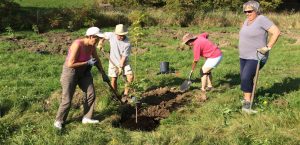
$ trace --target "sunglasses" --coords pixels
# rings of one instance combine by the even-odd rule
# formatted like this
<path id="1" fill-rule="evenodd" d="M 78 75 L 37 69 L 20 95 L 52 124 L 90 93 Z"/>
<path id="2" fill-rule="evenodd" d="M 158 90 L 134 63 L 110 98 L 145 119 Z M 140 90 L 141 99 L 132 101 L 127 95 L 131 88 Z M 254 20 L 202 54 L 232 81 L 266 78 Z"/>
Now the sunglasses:
<path id="1" fill-rule="evenodd" d="M 248 11 L 244 11 L 244 13 L 251 13 L 255 10 L 250 10 Z"/>

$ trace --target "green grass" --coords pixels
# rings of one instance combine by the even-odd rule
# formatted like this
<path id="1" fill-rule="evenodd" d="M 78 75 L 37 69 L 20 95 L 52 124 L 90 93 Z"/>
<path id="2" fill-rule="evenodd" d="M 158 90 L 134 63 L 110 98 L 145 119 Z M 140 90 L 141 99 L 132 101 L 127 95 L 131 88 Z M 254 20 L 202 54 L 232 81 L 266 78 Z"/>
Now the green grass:
<path id="1" fill-rule="evenodd" d="M 160 125 L 154 132 L 130 131 L 123 128 L 114 127 L 108 120 L 112 115 L 117 113 L 117 105 L 109 99 L 110 94 L 107 85 L 101 79 L 94 68 L 93 71 L 97 97 L 97 103 L 94 116 L 102 122 L 96 125 L 84 125 L 80 123 L 81 110 L 72 108 L 68 118 L 69 122 L 63 132 L 56 131 L 53 127 L 53 123 L 58 106 L 58 98 L 53 97 L 55 93 L 60 90 L 59 80 L 62 66 L 65 56 L 59 55 L 42 55 L 22 50 L 12 43 L 0 41 L 0 107 L 7 112 L 0 119 L 0 144 L 7 144 L 183 144 L 261 144 L 265 145 L 274 144 L 299 144 L 300 124 L 300 84 L 299 65 L 300 45 L 294 45 L 295 41 L 290 36 L 282 35 L 272 51 L 268 63 L 261 71 L 257 89 L 258 100 L 255 107 L 260 113 L 253 115 L 247 115 L 240 112 L 241 105 L 240 100 L 242 93 L 239 88 L 239 62 L 237 46 L 238 41 L 235 37 L 240 29 L 232 27 L 214 28 L 206 30 L 195 27 L 180 28 L 176 27 L 152 27 L 145 29 L 145 35 L 140 47 L 150 49 L 146 53 L 137 55 L 137 62 L 134 61 L 135 54 L 131 56 L 131 64 L 137 68 L 136 75 L 139 82 L 144 78 L 148 79 L 146 86 L 150 88 L 155 87 L 178 87 L 187 76 L 191 68 L 192 56 L 191 50 L 179 51 L 178 47 L 183 33 L 188 31 L 194 33 L 206 31 L 210 33 L 210 39 L 216 42 L 231 42 L 221 48 L 224 53 L 224 57 L 219 67 L 214 70 L 214 84 L 219 91 L 208 93 L 209 100 L 201 104 L 196 103 L 194 99 L 171 114 L 168 118 L 161 120 Z M 179 72 L 179 76 L 171 74 L 165 75 L 156 75 L 159 71 L 159 65 L 160 61 L 169 61 L 172 68 Z M 201 82 L 197 81 L 191 86 L 199 88 Z M 45 100 L 51 100 L 51 105 L 45 108 Z M 180 32 L 177 38 L 173 39 L 174 32 Z M 107 60 L 102 58 L 105 68 L 107 68 Z M 288 103 L 283 105 L 277 104 L 278 100 Z M 199 74 L 195 73 L 193 79 L 199 79 Z M 74 32 L 75 36 L 83 31 Z M 104 31 L 113 30 L 113 28 L 108 28 Z M 203 58 L 197 68 L 203 63 Z M 300 35 L 299 30 L 294 33 Z M 25 36 L 34 39 L 37 37 Z M 122 81 L 118 83 L 123 86 Z M 267 104 L 262 103 L 267 100 Z"/>
<path id="2" fill-rule="evenodd" d="M 58 0 L 24 0 L 14 0 L 23 7 L 30 7 L 47 8 L 69 8 L 76 7 L 91 6 L 94 2 L 94 0 L 74 0 L 70 1 Z"/>

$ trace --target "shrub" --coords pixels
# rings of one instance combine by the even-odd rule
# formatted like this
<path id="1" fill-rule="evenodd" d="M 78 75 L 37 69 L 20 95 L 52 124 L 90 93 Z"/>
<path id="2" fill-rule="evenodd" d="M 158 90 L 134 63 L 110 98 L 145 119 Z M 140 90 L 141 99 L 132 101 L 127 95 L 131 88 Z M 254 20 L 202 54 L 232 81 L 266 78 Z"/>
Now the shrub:
<path id="1" fill-rule="evenodd" d="M 20 6 L 16 3 L 12 1 L 14 0 L 1 0 L 0 3 L 0 31 L 3 31 L 4 29 L 4 28 L 8 27 L 8 26 L 13 28 L 14 30 L 16 27 L 18 23 L 19 25 L 22 21 L 18 12 L 20 8 Z"/>
<path id="2" fill-rule="evenodd" d="M 150 17 L 150 16 L 146 11 L 134 10 L 128 14 L 128 18 L 131 23 L 133 23 L 137 21 L 139 21 L 139 23 L 141 27 L 148 26 L 152 26 L 156 25 L 156 23 L 154 19 L 155 18 Z"/>

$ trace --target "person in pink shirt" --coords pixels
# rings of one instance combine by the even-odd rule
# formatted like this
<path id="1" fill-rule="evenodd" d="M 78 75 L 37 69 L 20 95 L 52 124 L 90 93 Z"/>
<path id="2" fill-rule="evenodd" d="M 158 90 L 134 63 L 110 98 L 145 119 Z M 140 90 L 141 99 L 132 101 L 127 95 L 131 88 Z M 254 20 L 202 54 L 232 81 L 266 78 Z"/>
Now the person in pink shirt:
<path id="1" fill-rule="evenodd" d="M 99 41 L 103 41 L 104 36 L 100 29 L 96 27 L 90 27 L 86 32 L 85 37 L 77 39 L 72 43 L 68 50 L 68 54 L 65 61 L 60 79 L 62 87 L 62 93 L 61 102 L 58 109 L 54 124 L 54 127 L 58 129 L 62 129 L 63 125 L 66 121 L 69 111 L 71 107 L 71 102 L 75 91 L 77 86 L 77 84 L 84 94 L 84 111 L 82 121 L 83 124 L 92 123 L 97 123 L 100 121 L 92 119 L 93 112 L 95 104 L 95 100 L 96 96 L 95 91 L 92 74 L 90 73 L 91 67 L 95 65 L 101 74 L 104 81 L 109 82 L 109 78 L 106 75 L 104 71 L 100 60 L 98 55 L 96 51 L 96 45 Z"/>
<path id="2" fill-rule="evenodd" d="M 205 93 L 205 92 L 210 90 L 213 88 L 212 83 L 212 75 L 211 73 L 212 69 L 216 68 L 222 59 L 222 53 L 218 46 L 213 43 L 209 40 L 208 39 L 208 33 L 203 33 L 196 36 L 190 33 L 188 33 L 184 35 L 182 39 L 183 43 L 191 47 L 193 47 L 193 52 L 194 58 L 193 60 L 191 74 L 195 69 L 196 65 L 200 58 L 201 57 L 202 57 L 206 60 L 200 71 L 202 87 L 201 85 L 201 91 Z"/>

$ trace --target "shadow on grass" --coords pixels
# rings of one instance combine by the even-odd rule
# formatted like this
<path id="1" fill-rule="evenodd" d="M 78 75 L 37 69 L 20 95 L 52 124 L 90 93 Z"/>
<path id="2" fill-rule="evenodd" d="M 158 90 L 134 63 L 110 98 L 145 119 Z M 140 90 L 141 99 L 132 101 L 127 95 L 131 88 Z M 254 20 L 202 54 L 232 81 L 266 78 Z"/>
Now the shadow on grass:
<path id="1" fill-rule="evenodd" d="M 157 88 L 164 87 L 169 87 L 174 86 L 174 87 L 178 86 L 179 87 L 186 79 L 175 77 L 173 78 L 165 78 L 160 81 L 157 85 L 154 85 L 147 89 L 146 91 L 152 90 Z"/>
<path id="2" fill-rule="evenodd" d="M 238 74 L 228 73 L 230 74 L 226 74 L 223 78 L 218 81 L 218 85 L 217 83 L 216 86 L 223 86 L 227 88 L 231 88 L 235 86 L 240 84 L 240 74 Z"/>
<path id="3" fill-rule="evenodd" d="M 10 111 L 14 104 L 12 103 L 14 102 L 8 99 L 2 99 L 4 100 L 0 100 L 0 118 L 7 114 L 8 114 L 9 110 Z"/>
<path id="4" fill-rule="evenodd" d="M 291 92 L 296 91 L 300 89 L 300 78 L 296 78 L 286 77 L 288 78 L 284 78 L 282 82 L 278 83 L 274 83 L 273 86 L 267 89 L 262 88 L 264 87 L 258 89 L 256 94 L 258 95 L 256 96 L 262 96 L 267 97 L 272 100 L 274 100 L 287 94 Z M 258 87 L 260 87 L 259 85 Z"/>
<path id="5" fill-rule="evenodd" d="M 93 119 L 99 120 L 99 122 L 103 121 L 105 118 L 110 116 L 114 114 L 116 114 L 117 107 L 114 106 L 116 105 L 110 105 L 110 107 L 106 107 L 105 109 L 101 110 L 101 112 L 94 111 L 93 115 Z M 79 115 L 66 120 L 65 125 L 69 124 L 73 122 L 81 122 L 83 117 L 83 114 L 81 114 Z"/>

